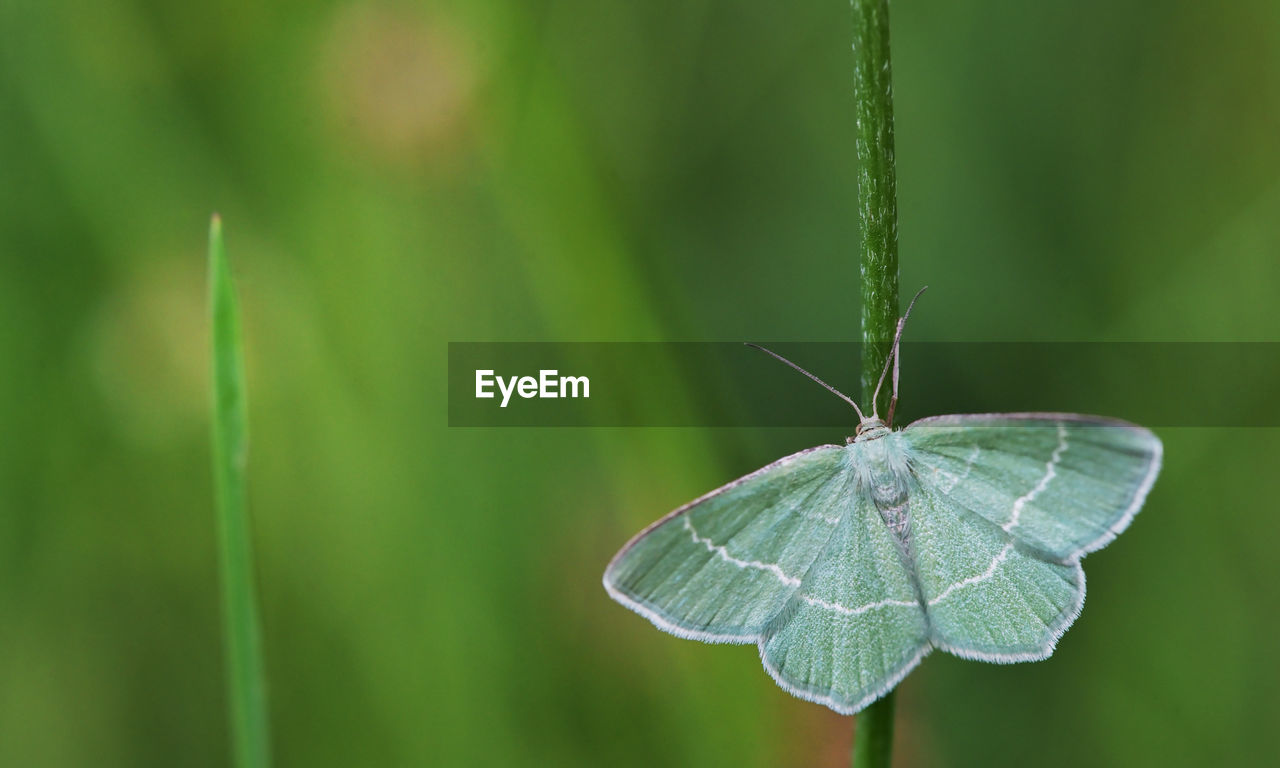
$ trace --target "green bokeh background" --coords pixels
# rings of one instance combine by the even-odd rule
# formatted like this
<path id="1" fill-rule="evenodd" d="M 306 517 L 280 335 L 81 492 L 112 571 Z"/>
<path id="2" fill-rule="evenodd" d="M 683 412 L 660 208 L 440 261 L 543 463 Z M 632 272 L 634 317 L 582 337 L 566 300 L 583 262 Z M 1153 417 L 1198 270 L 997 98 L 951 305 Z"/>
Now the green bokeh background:
<path id="1" fill-rule="evenodd" d="M 761 671 L 753 649 L 705 646 L 669 637 L 608 600 L 598 582 L 605 561 L 632 532 L 670 508 L 781 455 L 849 430 L 448 429 L 445 422 L 447 340 L 856 340 L 858 267 L 849 10 L 844 2 L 557 0 L 307 3 L 0 0 L 0 766 L 226 766 L 228 758 L 208 443 L 204 241 L 209 212 L 222 211 L 244 306 L 251 408 L 251 499 L 278 765 L 826 766 L 846 764 L 851 720 L 788 697 Z M 1280 324 L 1280 5 L 1268 0 L 1221 4 L 1101 0 L 1055 3 L 899 1 L 892 7 L 904 291 L 930 284 L 910 333 L 925 340 L 1279 340 Z M 1258 764 L 1280 753 L 1278 431 L 1271 429 L 1164 429 L 1166 468 L 1131 532 L 1088 560 L 1089 605 L 1049 662 L 1001 667 L 933 656 L 900 687 L 897 766 Z M 654 387 L 649 409 L 678 406 L 683 393 Z M 1222 371 L 1224 400 L 1240 385 Z M 797 378 L 796 396 L 823 396 Z"/>

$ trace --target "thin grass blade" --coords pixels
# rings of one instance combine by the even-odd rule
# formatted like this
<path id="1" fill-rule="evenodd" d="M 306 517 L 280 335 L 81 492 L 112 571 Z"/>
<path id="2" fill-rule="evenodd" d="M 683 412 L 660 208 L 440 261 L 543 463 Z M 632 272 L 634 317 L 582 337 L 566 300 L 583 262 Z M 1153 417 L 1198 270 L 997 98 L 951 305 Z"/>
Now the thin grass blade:
<path id="1" fill-rule="evenodd" d="M 230 722 L 233 764 L 239 768 L 265 768 L 270 765 L 270 745 L 265 675 L 246 502 L 246 477 L 248 434 L 246 393 L 239 311 L 225 251 L 220 217 L 213 215 L 209 236 L 209 265 L 213 385 L 212 444 Z"/>

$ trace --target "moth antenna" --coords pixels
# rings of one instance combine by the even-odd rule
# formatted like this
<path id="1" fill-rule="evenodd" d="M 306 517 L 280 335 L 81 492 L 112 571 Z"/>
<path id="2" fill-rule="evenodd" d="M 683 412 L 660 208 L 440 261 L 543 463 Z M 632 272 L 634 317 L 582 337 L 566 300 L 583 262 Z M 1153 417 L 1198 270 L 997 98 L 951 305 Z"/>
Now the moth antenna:
<path id="1" fill-rule="evenodd" d="M 892 426 L 899 391 L 898 387 L 899 381 L 900 359 L 901 355 L 900 348 L 897 348 L 897 353 L 893 355 L 892 392 L 885 424 L 890 427 Z M 905 323 L 905 316 L 899 319 L 897 326 L 896 334 L 900 337 Z"/>
<path id="2" fill-rule="evenodd" d="M 856 402 L 819 378 L 791 361 L 768 349 L 755 343 L 745 342 L 746 346 L 762 351 L 798 371 L 839 397 L 852 406 L 857 413 L 860 421 L 865 420 L 862 412 Z"/>
<path id="3" fill-rule="evenodd" d="M 894 340 L 880 377 L 873 395 L 873 416 L 878 415 L 878 395 L 892 364 L 895 372 L 893 383 L 893 393 L 890 413 L 892 413 L 892 405 L 896 405 L 898 377 L 897 373 L 898 369 L 897 362 L 900 346 L 900 342 L 907 318 L 919 297 L 928 288 L 924 285 L 915 295 L 909 304 L 907 310 L 898 321 Z"/>

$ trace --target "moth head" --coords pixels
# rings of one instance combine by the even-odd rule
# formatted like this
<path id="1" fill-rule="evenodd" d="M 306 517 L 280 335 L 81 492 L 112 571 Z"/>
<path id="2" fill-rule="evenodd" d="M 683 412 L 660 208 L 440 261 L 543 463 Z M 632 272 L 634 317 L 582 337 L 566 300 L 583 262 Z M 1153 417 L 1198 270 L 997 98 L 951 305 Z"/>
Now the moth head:
<path id="1" fill-rule="evenodd" d="M 846 443 L 863 442 L 880 438 L 890 434 L 891 430 L 879 417 L 874 415 L 862 418 L 853 437 L 846 438 Z"/>

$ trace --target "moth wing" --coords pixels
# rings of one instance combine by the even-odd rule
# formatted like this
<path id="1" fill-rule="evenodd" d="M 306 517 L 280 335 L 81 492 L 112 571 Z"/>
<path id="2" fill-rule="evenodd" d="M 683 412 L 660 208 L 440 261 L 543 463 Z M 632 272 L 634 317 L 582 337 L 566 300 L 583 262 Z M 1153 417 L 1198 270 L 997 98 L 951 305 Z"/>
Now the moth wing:
<path id="1" fill-rule="evenodd" d="M 1104 546 L 1126 528 L 1141 507 L 1158 474 L 1162 456 L 1162 442 L 1149 430 L 1123 421 L 1073 414 L 1032 413 L 955 415 L 927 418 L 912 423 L 902 433 L 911 448 L 913 469 L 918 482 L 948 502 L 992 522 L 1021 543 L 1066 564 Z"/>
<path id="2" fill-rule="evenodd" d="M 958 505 L 935 486 L 917 486 L 912 489 L 910 504 L 910 543 L 922 596 L 928 616 L 932 644 L 961 657 L 1001 663 L 1047 659 L 1063 634 L 1079 614 L 1085 597 L 1084 573 L 1078 561 L 1062 563 L 1026 547 L 998 525 Z"/>
<path id="3" fill-rule="evenodd" d="M 650 620 L 661 629 L 679 636 L 708 642 L 755 643 L 770 621 L 781 611 L 835 531 L 846 507 L 851 478 L 842 446 L 825 445 L 787 456 L 681 507 L 643 530 L 618 552 L 604 572 L 604 587 L 614 599 Z"/>
<path id="4" fill-rule="evenodd" d="M 930 651 L 927 621 L 902 553 L 875 506 L 865 495 L 852 493 L 852 512 L 844 517 L 823 554 L 814 563 L 804 581 L 758 643 L 764 667 L 781 687 L 798 697 L 826 705 L 841 714 L 854 714 L 895 687 Z"/>

